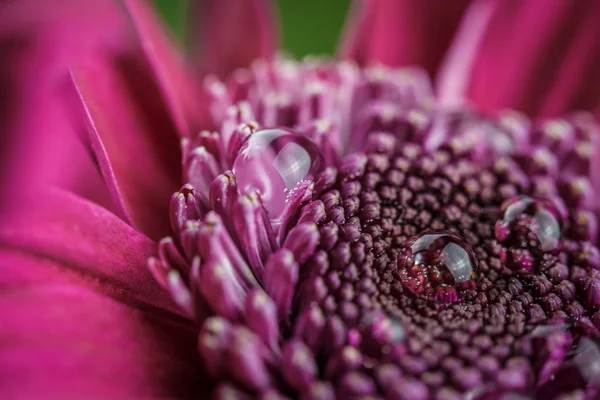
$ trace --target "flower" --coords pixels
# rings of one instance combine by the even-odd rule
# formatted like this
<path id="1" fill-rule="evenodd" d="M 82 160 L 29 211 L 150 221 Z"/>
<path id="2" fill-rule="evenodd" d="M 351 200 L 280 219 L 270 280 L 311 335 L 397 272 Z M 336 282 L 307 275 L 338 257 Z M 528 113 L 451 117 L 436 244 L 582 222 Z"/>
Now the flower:
<path id="1" fill-rule="evenodd" d="M 402 1 L 359 2 L 352 13 L 342 54 L 359 62 L 308 59 L 300 62 L 272 55 L 275 46 L 265 1 L 222 1 L 195 3 L 204 41 L 193 46 L 198 56 L 195 74 L 174 50 L 145 2 L 135 0 L 80 2 L 65 0 L 60 4 L 41 5 L 31 17 L 28 1 L 3 5 L 2 52 L 11 57 L 5 77 L 18 70 L 24 78 L 9 81 L 8 137 L 20 149 L 3 189 L 4 206 L 0 231 L 2 275 L 0 353 L 4 397 L 76 397 L 353 398 L 504 398 L 511 396 L 596 398 L 599 394 L 600 256 L 598 251 L 595 158 L 598 126 L 591 114 L 571 112 L 578 108 L 593 112 L 598 102 L 594 85 L 577 86 L 573 81 L 592 68 L 593 40 L 579 32 L 591 31 L 600 8 L 594 2 L 552 3 L 538 16 L 535 2 L 519 5 L 493 1 L 436 3 L 430 7 Z M 432 20 L 439 21 L 440 40 L 416 44 L 401 30 L 423 33 Z M 557 69 L 530 69 L 533 63 L 561 59 L 569 73 L 549 81 Z M 426 73 L 417 68 L 393 68 L 408 63 L 420 64 L 437 79 L 438 100 Z M 551 35 L 559 35 L 565 44 L 539 48 Z M 491 85 L 484 75 L 493 67 L 501 84 Z M 539 28 L 537 39 L 518 34 Z M 506 24 L 517 29 L 514 40 L 504 28 Z M 503 109 L 511 105 L 530 115 Z M 522 57 L 508 60 L 509 49 Z M 515 75 L 502 82 L 505 69 Z M 414 17 L 399 25 L 396 18 Z"/>

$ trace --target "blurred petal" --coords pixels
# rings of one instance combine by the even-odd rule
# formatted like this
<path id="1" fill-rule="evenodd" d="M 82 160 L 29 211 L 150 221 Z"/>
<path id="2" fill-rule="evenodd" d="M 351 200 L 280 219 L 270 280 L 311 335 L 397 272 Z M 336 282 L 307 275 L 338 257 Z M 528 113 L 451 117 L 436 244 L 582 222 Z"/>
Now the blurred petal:
<path id="1" fill-rule="evenodd" d="M 437 76 L 437 92 L 439 101 L 447 107 L 462 106 L 466 100 L 468 86 L 471 80 L 472 69 L 487 28 L 498 3 L 494 0 L 481 0 L 472 3 L 465 13 L 463 19 Z"/>
<path id="2" fill-rule="evenodd" d="M 278 47 L 278 31 L 273 13 L 271 0 L 198 0 L 191 2 L 190 41 L 196 62 L 201 73 L 214 73 L 223 77 L 238 68 L 246 67 L 254 60 L 258 58 L 269 58 L 273 56 Z"/>
<path id="3" fill-rule="evenodd" d="M 0 183 L 1 191 L 0 202 L 8 203 L 13 197 L 4 194 L 24 190 L 22 183 L 27 181 L 29 188 L 41 183 L 54 184 L 68 188 L 109 207 L 111 201 L 91 157 L 77 136 L 73 134 L 61 103 L 65 83 L 68 78 L 67 65 L 78 58 L 92 53 L 101 47 L 106 48 L 117 45 L 122 32 L 123 16 L 111 0 L 93 0 L 82 2 L 75 0 L 41 1 L 22 0 L 3 2 L 0 14 L 0 129 Z"/>
<path id="4" fill-rule="evenodd" d="M 524 2 L 499 2 L 487 28 L 473 67 L 469 95 L 475 105 L 487 111 L 508 107 L 517 109 L 531 115 L 556 115 L 579 109 L 593 111 L 600 103 L 600 83 L 598 72 L 600 68 L 600 23 L 600 2 L 593 0 L 570 1 L 556 0 L 532 0 Z"/>
<path id="5" fill-rule="evenodd" d="M 26 190 L 38 184 L 54 184 L 83 195 L 109 208 L 122 218 L 155 238 L 169 234 L 166 210 L 170 196 L 179 186 L 179 136 L 207 127 L 198 88 L 180 56 L 167 38 L 146 2 L 107 0 L 41 2 L 29 0 L 4 4 L 0 16 L 0 54 L 2 58 L 0 69 L 0 128 L 7 133 L 3 135 L 2 191 Z M 82 108 L 82 103 L 92 128 L 89 136 L 78 120 L 74 130 L 72 122 Z M 73 102 L 73 85 L 69 70 L 74 66 L 72 73 L 79 91 L 80 101 Z M 0 196 L 2 201 L 12 196 Z M 21 182 L 29 182 L 25 188 Z"/>
<path id="6" fill-rule="evenodd" d="M 0 329 L 0 390 L 3 398 L 18 399 L 45 398 L 165 398 L 184 397 L 202 398 L 201 386 L 204 382 L 195 352 L 196 340 L 194 330 L 174 316 L 128 306 L 95 291 L 89 281 L 80 276 L 64 274 L 66 266 L 41 256 L 8 251 L 0 246 L 0 268 L 3 272 L 0 277 L 0 314 L 2 318 Z M 23 274 L 29 275 L 26 283 L 15 278 Z"/>
<path id="7" fill-rule="evenodd" d="M 103 208 L 76 195 L 54 188 L 39 188 L 36 195 L 17 196 L 20 204 L 20 210 L 0 220 L 0 244 L 16 251 L 35 255 L 62 265 L 61 270 L 27 269 L 11 270 L 12 276 L 3 270 L 1 275 L 12 282 L 25 285 L 38 280 L 49 282 L 55 277 L 72 276 L 104 293 L 131 304 L 143 304 L 149 307 L 164 309 L 176 312 L 177 308 L 154 280 L 146 268 L 146 264 L 148 257 L 156 254 L 157 248 L 155 243 Z"/>
<path id="8" fill-rule="evenodd" d="M 209 128 L 209 120 L 208 109 L 200 97 L 201 89 L 195 77 L 188 68 L 180 50 L 167 34 L 147 0 L 122 0 L 132 20 L 143 50 L 154 73 L 169 109 L 180 134 L 184 136 Z"/>
<path id="9" fill-rule="evenodd" d="M 463 13 L 469 4 L 470 0 L 456 0 L 452 1 L 440 0 L 425 1 L 405 0 L 355 0 L 351 9 L 340 50 L 340 57 L 352 59 L 363 65 L 371 63 L 381 63 L 392 66 L 419 65 L 428 71 L 431 75 L 435 75 L 460 21 Z"/>
<path id="10" fill-rule="evenodd" d="M 124 54 L 120 56 L 97 53 L 94 57 L 87 60 L 72 70 L 72 76 L 85 119 L 82 131 L 86 131 L 103 175 L 118 207 L 127 216 L 126 220 L 155 240 L 170 233 L 168 207 L 171 195 L 180 187 L 180 158 L 179 143 L 176 130 L 160 98 L 160 93 L 146 64 L 138 58 Z"/>

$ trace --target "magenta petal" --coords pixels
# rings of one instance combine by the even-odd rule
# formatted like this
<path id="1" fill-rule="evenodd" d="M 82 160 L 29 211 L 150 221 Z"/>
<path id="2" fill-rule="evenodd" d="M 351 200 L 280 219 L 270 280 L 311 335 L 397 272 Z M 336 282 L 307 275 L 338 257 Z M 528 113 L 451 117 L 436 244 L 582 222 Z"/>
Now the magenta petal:
<path id="1" fill-rule="evenodd" d="M 171 195 L 180 187 L 180 154 L 176 131 L 160 99 L 159 91 L 146 65 L 137 58 L 99 54 L 72 70 L 72 77 L 85 120 L 81 130 L 86 131 L 103 175 L 115 202 L 132 224 L 155 240 L 169 234 L 168 208 Z"/>
<path id="2" fill-rule="evenodd" d="M 191 2 L 190 40 L 198 68 L 201 73 L 214 73 L 223 77 L 238 68 L 246 67 L 254 60 L 258 58 L 271 58 L 277 49 L 278 43 L 278 32 L 270 0 L 200 0 Z"/>
<path id="3" fill-rule="evenodd" d="M 169 313 L 131 307 L 98 293 L 87 281 L 78 276 L 64 274 L 66 267 L 47 258 L 15 252 L 0 250 L 1 286 L 0 301 L 0 392 L 3 398 L 18 399 L 45 398 L 171 398 L 179 396 L 201 398 L 203 380 L 195 354 L 195 332 L 188 325 Z M 28 282 L 22 282 L 15 278 L 30 270 Z"/>
<path id="4" fill-rule="evenodd" d="M 532 115 L 556 115 L 579 109 L 594 111 L 600 105 L 600 82 L 597 78 L 600 65 L 600 24 L 600 3 L 593 0 L 574 1 L 550 0 L 534 0 L 525 2 L 500 2 L 487 28 L 474 64 L 469 92 L 470 97 L 477 107 L 489 111 L 507 107 L 514 108 Z"/>
<path id="5" fill-rule="evenodd" d="M 442 0 L 426 1 L 402 0 L 354 0 L 340 49 L 340 57 L 356 60 L 359 64 L 380 63 L 392 66 L 415 65 L 423 66 L 431 75 L 435 74 L 457 28 L 463 13 L 469 4 L 469 0 L 446 1 Z"/>
<path id="6" fill-rule="evenodd" d="M 51 283 L 55 277 L 62 278 L 66 276 L 82 281 L 99 290 L 124 302 L 132 303 L 173 311 L 177 309 L 168 296 L 152 278 L 146 267 L 148 257 L 156 254 L 157 248 L 155 243 L 106 210 L 76 195 L 57 189 L 42 189 L 34 196 L 19 198 L 21 210 L 3 218 L 0 222 L 0 245 L 13 251 L 30 254 L 63 265 L 60 270 L 26 268 L 3 270 L 0 279 L 6 279 L 12 284 L 26 285 L 40 281 Z"/>
<path id="7" fill-rule="evenodd" d="M 180 135 L 185 136 L 210 127 L 208 110 L 202 99 L 200 86 L 195 77 L 188 68 L 182 55 L 179 50 L 168 36 L 147 0 L 124 0 L 123 2 L 130 16 L 149 64 L 157 78 L 157 81 Z"/>
<path id="8" fill-rule="evenodd" d="M 125 19 L 116 4 L 111 1 L 90 0 L 83 3 L 77 0 L 62 0 L 54 2 L 42 2 L 35 0 L 3 1 L 0 13 L 0 112 L 0 183 L 2 193 L 0 203 L 9 202 L 13 198 L 3 194 L 25 190 L 21 182 L 27 182 L 29 188 L 42 184 L 53 184 L 67 188 L 105 205 L 112 203 L 101 178 L 87 150 L 73 132 L 63 110 L 63 86 L 68 77 L 67 66 L 76 60 L 99 49 L 116 46 L 123 31 Z"/>

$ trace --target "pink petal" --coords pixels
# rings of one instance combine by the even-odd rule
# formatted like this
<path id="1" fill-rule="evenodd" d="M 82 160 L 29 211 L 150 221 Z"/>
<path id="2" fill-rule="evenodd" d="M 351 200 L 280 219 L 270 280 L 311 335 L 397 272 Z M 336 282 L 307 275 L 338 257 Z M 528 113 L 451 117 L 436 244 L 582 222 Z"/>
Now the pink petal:
<path id="1" fill-rule="evenodd" d="M 207 381 L 203 378 L 196 354 L 196 336 L 192 327 L 175 316 L 153 310 L 131 307 L 96 292 L 88 280 L 74 274 L 64 274 L 66 266 L 44 257 L 9 251 L 0 247 L 0 282 L 2 289 L 0 297 L 0 393 L 6 399 L 59 398 L 123 399 L 128 398 L 203 398 L 202 387 Z M 27 283 L 14 279 L 25 271 L 31 271 Z"/>
<path id="2" fill-rule="evenodd" d="M 1 279 L 7 279 L 13 284 L 28 285 L 39 281 L 51 283 L 55 277 L 74 279 L 122 301 L 176 312 L 177 308 L 150 275 L 146 267 L 148 257 L 156 254 L 157 248 L 155 243 L 103 208 L 78 196 L 59 189 L 38 188 L 35 196 L 13 194 L 19 200 L 20 210 L 5 216 L 0 222 L 0 245 L 18 252 L 29 254 L 60 264 L 61 268 L 57 270 L 42 268 L 25 268 L 2 270 Z"/>
<path id="3" fill-rule="evenodd" d="M 32 187 L 42 183 L 53 184 L 68 188 L 107 206 L 112 202 L 90 157 L 82 143 L 72 132 L 60 101 L 64 83 L 68 76 L 67 65 L 78 58 L 94 52 L 98 48 L 114 45 L 122 33 L 123 16 L 112 2 L 91 0 L 84 3 L 77 0 L 61 0 L 51 2 L 32 0 L 2 2 L 0 13 L 0 118 L 1 143 L 0 150 L 0 187 L 7 193 L 24 190 L 23 181 Z M 13 198 L 3 193 L 0 202 L 6 203 Z"/>
<path id="4" fill-rule="evenodd" d="M 58 185 L 83 195 L 111 209 L 115 213 L 156 239 L 169 233 L 167 207 L 170 196 L 179 187 L 180 165 L 178 137 L 209 126 L 205 119 L 206 114 L 194 80 L 161 28 L 151 9 L 143 1 L 90 0 L 83 3 L 77 0 L 61 0 L 49 3 L 30 0 L 21 0 L 2 7 L 0 14 L 0 52 L 3 62 L 0 66 L 1 105 L 0 128 L 4 132 L 0 187 L 8 192 L 21 191 L 42 184 Z M 73 101 L 73 86 L 69 68 L 75 65 L 73 74 L 80 98 Z M 82 129 L 79 120 L 81 103 L 88 119 L 86 129 Z M 2 202 L 11 196 L 0 196 Z M 74 130 L 72 120 L 78 118 Z"/>
<path id="5" fill-rule="evenodd" d="M 127 216 L 126 220 L 155 240 L 170 233 L 168 214 L 169 199 L 180 185 L 180 153 L 176 130 L 160 98 L 160 92 L 146 64 L 141 60 L 126 53 L 119 56 L 99 52 L 72 70 L 72 78 L 77 90 L 78 100 L 85 116 L 81 130 L 87 134 L 105 180 L 119 209 Z"/>
<path id="6" fill-rule="evenodd" d="M 149 64 L 157 78 L 158 84 L 181 136 L 185 136 L 210 127 L 208 109 L 200 95 L 201 90 L 196 78 L 188 68 L 182 55 L 174 43 L 164 30 L 148 1 L 144 0 L 122 0 L 130 16 Z"/>
<path id="7" fill-rule="evenodd" d="M 190 40 L 195 58 L 201 73 L 214 73 L 223 77 L 238 68 L 246 67 L 254 60 L 258 58 L 269 58 L 273 56 L 278 46 L 278 31 L 273 15 L 272 4 L 271 0 L 199 0 L 191 2 Z"/>
<path id="8" fill-rule="evenodd" d="M 485 1 L 473 2 L 464 14 L 462 22 L 454 37 L 453 42 L 448 51 L 438 73 L 436 89 L 439 101 L 446 107 L 463 106 L 466 101 L 467 89 L 470 83 L 473 65 L 481 45 L 485 32 L 496 9 L 498 2 L 491 0 Z"/>
<path id="9" fill-rule="evenodd" d="M 459 0 L 449 1 L 441 0 L 425 1 L 403 0 L 354 0 L 340 49 L 340 57 L 352 59 L 363 65 L 371 63 L 381 63 L 392 66 L 415 65 L 421 66 L 431 74 L 435 74 L 457 28 L 463 13 L 469 4 L 470 0 Z"/>
<path id="10" fill-rule="evenodd" d="M 469 91 L 470 98 L 481 109 L 490 111 L 506 107 L 515 108 L 531 115 L 556 115 L 579 109 L 592 111 L 600 105 L 600 81 L 597 74 L 600 69 L 600 23 L 600 3 L 594 0 L 573 1 L 553 0 L 532 0 L 524 2 L 500 2 L 487 28 L 474 63 Z"/>

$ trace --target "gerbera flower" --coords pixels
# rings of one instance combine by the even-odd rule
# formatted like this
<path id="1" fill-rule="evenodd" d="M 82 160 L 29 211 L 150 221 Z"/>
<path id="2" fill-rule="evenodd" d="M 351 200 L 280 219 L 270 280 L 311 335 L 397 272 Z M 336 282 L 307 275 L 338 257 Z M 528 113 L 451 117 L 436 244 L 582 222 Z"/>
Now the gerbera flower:
<path id="1" fill-rule="evenodd" d="M 213 1 L 194 3 L 196 64 L 190 67 L 174 49 L 145 1 L 78 1 L 55 3 L 25 1 L 5 4 L 0 15 L 7 98 L 2 117 L 11 150 L 2 194 L 0 328 L 0 392 L 6 397 L 174 397 L 331 399 L 336 398 L 444 399 L 463 398 L 598 398 L 600 387 L 600 254 L 597 247 L 596 156 L 598 127 L 590 111 L 597 110 L 600 98 L 595 74 L 599 5 L 595 2 L 435 2 L 385 1 L 355 2 L 340 56 L 351 61 L 276 58 L 270 11 L 264 1 Z"/>

